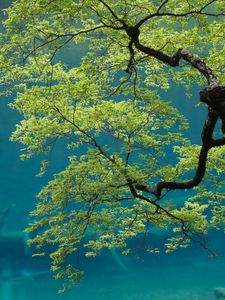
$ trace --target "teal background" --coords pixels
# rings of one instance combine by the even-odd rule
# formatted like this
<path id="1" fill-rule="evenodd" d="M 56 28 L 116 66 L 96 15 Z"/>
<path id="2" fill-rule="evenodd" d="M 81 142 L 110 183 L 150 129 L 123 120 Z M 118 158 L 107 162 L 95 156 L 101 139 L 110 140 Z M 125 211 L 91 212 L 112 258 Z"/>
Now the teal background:
<path id="1" fill-rule="evenodd" d="M 26 161 L 19 161 L 20 145 L 9 141 L 9 137 L 20 117 L 17 112 L 10 109 L 7 105 L 11 99 L 2 98 L 0 102 L 0 212 L 10 205 L 4 224 L 3 230 L 0 234 L 0 300 L 56 300 L 60 299 L 65 300 L 96 300 L 151 300 L 173 299 L 186 300 L 206 300 L 215 299 L 213 289 L 218 286 L 225 286 L 225 247 L 224 234 L 217 232 L 211 232 L 207 239 L 207 245 L 218 253 L 218 257 L 214 258 L 209 257 L 208 253 L 197 245 L 193 245 L 187 249 L 171 254 L 150 255 L 145 252 L 141 240 L 137 239 L 133 242 L 136 251 L 130 256 L 123 256 L 115 251 L 105 251 L 101 256 L 94 260 L 83 260 L 81 256 L 76 262 L 80 266 L 86 271 L 82 283 L 64 294 L 56 294 L 61 284 L 53 279 L 48 271 L 50 262 L 47 258 L 31 258 L 32 250 L 22 245 L 20 238 L 18 244 L 11 242 L 10 238 L 1 238 L 10 233 L 17 235 L 24 229 L 29 221 L 29 211 L 35 207 L 35 196 L 41 188 L 45 184 L 52 178 L 52 174 L 62 169 L 67 163 L 67 156 L 62 144 L 58 144 L 50 154 L 50 170 L 44 178 L 35 177 L 39 170 L 39 158 Z M 181 111 L 190 121 L 189 137 L 196 143 L 200 141 L 200 133 L 206 113 L 205 107 L 195 108 L 198 98 L 198 87 L 193 87 L 194 95 L 193 99 L 186 99 L 182 88 L 173 87 L 164 95 L 167 99 L 171 99 Z M 82 55 L 82 49 L 69 49 L 72 58 L 65 58 L 69 64 L 76 64 Z M 10 1 L 1 0 L 0 8 L 6 7 Z M 160 238 L 154 235 L 150 238 L 156 240 Z"/>

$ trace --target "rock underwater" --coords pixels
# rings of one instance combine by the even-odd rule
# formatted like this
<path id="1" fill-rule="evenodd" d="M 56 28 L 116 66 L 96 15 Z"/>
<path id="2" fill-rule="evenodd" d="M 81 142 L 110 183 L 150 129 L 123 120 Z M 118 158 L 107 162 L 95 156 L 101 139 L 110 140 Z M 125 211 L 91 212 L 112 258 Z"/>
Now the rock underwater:
<path id="1" fill-rule="evenodd" d="M 217 299 L 222 299 L 220 300 L 225 299 L 225 287 L 218 287 L 213 289 L 214 293 L 214 294 Z"/>

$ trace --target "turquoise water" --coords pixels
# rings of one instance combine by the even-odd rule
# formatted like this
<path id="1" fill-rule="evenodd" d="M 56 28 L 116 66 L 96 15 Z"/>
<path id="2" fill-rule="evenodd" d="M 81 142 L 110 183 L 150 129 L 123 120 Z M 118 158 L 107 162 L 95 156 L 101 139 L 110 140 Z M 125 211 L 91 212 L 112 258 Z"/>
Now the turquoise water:
<path id="1" fill-rule="evenodd" d="M 105 252 L 95 260 L 89 259 L 83 260 L 81 256 L 77 262 L 85 271 L 85 275 L 80 285 L 63 294 L 58 294 L 57 290 L 61 287 L 60 283 L 54 280 L 49 272 L 50 261 L 45 258 L 32 258 L 32 250 L 26 246 L 26 237 L 22 232 L 29 221 L 29 212 L 35 206 L 35 196 L 43 185 L 51 178 L 52 174 L 63 168 L 67 162 L 63 147 L 59 144 L 50 155 L 51 170 L 47 178 L 39 178 L 35 176 L 39 168 L 39 162 L 36 158 L 22 163 L 19 159 L 19 144 L 9 142 L 9 137 L 20 117 L 15 111 L 10 110 L 7 106 L 9 99 L 1 99 L 0 106 L 0 192 L 0 214 L 3 213 L 0 235 L 0 300 L 73 300 L 77 299 L 82 300 L 167 300 L 211 300 L 216 299 L 212 290 L 218 286 L 225 287 L 225 243 L 224 234 L 217 232 L 211 232 L 207 239 L 208 247 L 217 252 L 218 256 L 213 258 L 196 244 L 188 249 L 171 254 L 149 255 L 142 249 L 140 240 L 133 241 L 135 251 L 132 255 L 124 256 L 114 250 Z M 191 126 L 189 136 L 194 142 L 198 142 L 200 138 L 200 131 L 206 111 L 202 108 L 194 109 L 195 102 L 198 101 L 198 97 L 185 101 L 182 89 L 171 90 L 167 93 L 180 109 L 191 121 Z M 1 1 L 1 6 L 6 5 L 8 1 Z M 152 239 L 157 240 L 157 236 L 153 234 Z"/>
<path id="2" fill-rule="evenodd" d="M 0 300 L 29 300 L 27 299 L 40 300 L 60 299 L 67 300 L 79 299 L 86 300 L 103 300 L 107 299 L 112 300 L 116 299 L 127 300 L 163 300 L 167 299 L 182 300 L 210 300 L 214 299 L 213 290 L 216 287 L 225 285 L 225 259 L 223 250 L 224 244 L 222 241 L 222 236 L 218 237 L 213 236 L 210 240 L 216 242 L 215 248 L 220 250 L 219 256 L 214 259 L 209 258 L 201 249 L 190 249 L 186 251 L 170 255 L 131 257 L 124 257 L 116 253 L 107 252 L 101 257 L 93 261 L 81 263 L 86 271 L 86 275 L 83 279 L 82 283 L 64 294 L 56 294 L 60 283 L 53 280 L 47 270 L 48 266 L 48 262 L 37 259 L 31 258 L 29 253 L 25 254 L 19 253 L 9 253 L 9 249 L 5 254 L 1 254 Z"/>

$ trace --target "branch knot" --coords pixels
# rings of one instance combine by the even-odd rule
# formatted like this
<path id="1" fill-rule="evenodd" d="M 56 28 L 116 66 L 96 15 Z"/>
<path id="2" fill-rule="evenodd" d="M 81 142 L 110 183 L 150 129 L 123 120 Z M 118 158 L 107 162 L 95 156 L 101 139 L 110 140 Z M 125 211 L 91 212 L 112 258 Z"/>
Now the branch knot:
<path id="1" fill-rule="evenodd" d="M 215 104 L 218 103 L 225 102 L 225 86 L 223 86 L 209 87 L 211 86 L 207 87 L 201 91 L 200 92 L 200 101 L 205 103 L 209 105 Z"/>
<path id="2" fill-rule="evenodd" d="M 134 40 L 138 39 L 139 35 L 140 35 L 140 31 L 138 27 L 134 26 L 131 26 L 127 28 L 126 31 L 129 37 L 130 37 Z"/>

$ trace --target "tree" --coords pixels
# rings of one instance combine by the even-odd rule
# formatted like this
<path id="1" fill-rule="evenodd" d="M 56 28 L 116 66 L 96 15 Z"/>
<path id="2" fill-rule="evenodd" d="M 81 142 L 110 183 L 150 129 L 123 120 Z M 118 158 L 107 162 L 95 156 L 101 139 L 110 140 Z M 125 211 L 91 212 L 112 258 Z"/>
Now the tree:
<path id="1" fill-rule="evenodd" d="M 141 235 L 146 238 L 151 228 L 155 227 L 170 232 L 164 245 L 166 252 L 173 251 L 179 247 L 187 247 L 192 240 L 207 248 L 201 239 L 211 228 L 224 229 L 225 217 L 224 195 L 225 115 L 225 87 L 221 85 L 225 81 L 224 62 L 225 2 L 221 0 L 182 0 L 178 2 L 174 0 L 134 0 L 130 1 L 94 0 L 17 0 L 6 11 L 7 17 L 4 23 L 5 32 L 1 35 L 1 65 L 3 94 L 17 93 L 11 106 L 23 115 L 23 119 L 12 135 L 12 140 L 18 141 L 24 145 L 22 160 L 43 153 L 47 154 L 59 139 L 63 139 L 71 154 L 67 168 L 56 175 L 39 194 L 36 208 L 31 214 L 35 220 L 27 230 L 38 232 L 30 242 L 40 248 L 47 244 L 53 244 L 55 250 L 50 254 L 53 261 L 52 269 L 56 278 L 66 277 L 71 284 L 79 281 L 81 273 L 68 263 L 66 258 L 82 249 L 88 257 L 96 256 L 104 248 L 120 248 L 125 255 L 129 252 L 129 239 Z M 160 99 L 161 91 L 180 83 L 188 92 L 192 85 L 201 86 L 200 101 L 207 109 L 207 117 L 201 133 L 202 145 L 193 145 L 187 138 L 188 122 L 168 100 Z M 83 51 L 82 61 L 76 66 L 67 65 L 60 56 L 60 50 L 67 51 L 78 47 Z M 192 194 L 180 196 L 178 200 L 169 197 L 169 191 L 192 189 Z M 42 162 L 40 175 L 44 174 L 48 164 L 47 159 Z M 159 252 L 158 248 L 151 245 L 146 248 L 150 252 Z"/>

